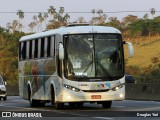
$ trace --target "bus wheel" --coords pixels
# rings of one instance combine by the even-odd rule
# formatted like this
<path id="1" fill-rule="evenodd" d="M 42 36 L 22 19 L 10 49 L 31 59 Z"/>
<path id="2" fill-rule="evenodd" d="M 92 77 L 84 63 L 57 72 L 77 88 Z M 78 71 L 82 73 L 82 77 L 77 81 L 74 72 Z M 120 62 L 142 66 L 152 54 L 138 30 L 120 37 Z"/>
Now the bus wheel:
<path id="1" fill-rule="evenodd" d="M 54 89 L 51 85 L 51 105 L 54 105 L 55 101 L 55 98 Z"/>
<path id="2" fill-rule="evenodd" d="M 40 107 L 45 107 L 46 102 L 45 101 L 41 101 L 43 102 L 40 102 Z"/>
<path id="3" fill-rule="evenodd" d="M 32 99 L 31 95 L 29 99 L 30 105 L 32 107 L 37 107 L 38 101 Z"/>
<path id="4" fill-rule="evenodd" d="M 102 107 L 105 108 L 110 108 L 112 104 L 112 101 L 103 101 L 102 103 Z"/>
<path id="5" fill-rule="evenodd" d="M 51 104 L 55 106 L 56 109 L 62 109 L 64 107 L 64 103 L 55 103 L 55 94 L 53 86 L 51 86 Z"/>
<path id="6" fill-rule="evenodd" d="M 7 96 L 3 97 L 3 100 L 6 101 L 7 100 Z"/>
<path id="7" fill-rule="evenodd" d="M 38 103 L 38 101 L 32 99 L 31 91 L 29 87 L 28 90 L 28 99 L 31 107 L 36 107 Z"/>
<path id="8" fill-rule="evenodd" d="M 63 109 L 64 107 L 64 103 L 55 103 L 55 108 L 58 109 Z"/>

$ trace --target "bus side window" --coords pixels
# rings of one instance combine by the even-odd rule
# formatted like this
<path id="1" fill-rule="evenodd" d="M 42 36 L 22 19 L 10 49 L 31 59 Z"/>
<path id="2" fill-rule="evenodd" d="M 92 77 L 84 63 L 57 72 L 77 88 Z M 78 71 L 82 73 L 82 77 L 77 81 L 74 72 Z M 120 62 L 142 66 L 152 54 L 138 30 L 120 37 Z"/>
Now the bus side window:
<path id="1" fill-rule="evenodd" d="M 38 57 L 36 58 L 40 58 L 41 56 L 41 38 L 39 38 L 38 41 L 38 49 L 37 54 L 38 52 Z"/>
<path id="2" fill-rule="evenodd" d="M 40 47 L 41 45 L 41 49 L 40 52 L 41 50 L 40 57 L 43 58 L 44 56 L 44 50 L 45 42 L 45 38 L 41 38 L 41 42 L 40 45 L 41 43 Z"/>
<path id="3" fill-rule="evenodd" d="M 23 43 L 19 42 L 19 60 L 23 59 L 22 58 L 21 51 L 21 44 Z"/>
<path id="4" fill-rule="evenodd" d="M 36 58 L 34 57 L 35 51 L 35 40 L 32 40 L 32 58 Z"/>
<path id="5" fill-rule="evenodd" d="M 21 50 L 22 59 L 25 60 L 26 58 L 26 41 L 24 41 L 23 43 L 22 52 Z"/>
<path id="6" fill-rule="evenodd" d="M 51 44 L 50 42 L 51 46 L 51 53 L 50 53 L 53 58 L 55 55 L 55 36 L 51 36 Z"/>
<path id="7" fill-rule="evenodd" d="M 48 40 L 47 36 L 46 38 L 45 36 L 44 42 L 45 46 L 44 44 L 44 56 L 45 58 L 48 57 L 47 52 Z"/>
<path id="8" fill-rule="evenodd" d="M 29 59 L 33 58 L 32 57 L 32 40 L 30 40 L 29 43 Z"/>
<path id="9" fill-rule="evenodd" d="M 38 58 L 38 39 L 35 40 L 35 44 L 34 47 L 35 45 L 34 49 L 35 47 L 34 52 L 34 58 Z"/>
<path id="10" fill-rule="evenodd" d="M 30 41 L 26 41 L 26 58 L 29 59 L 29 53 Z"/>
<path id="11" fill-rule="evenodd" d="M 50 57 L 51 55 L 51 37 L 48 37 L 47 42 L 47 57 Z"/>

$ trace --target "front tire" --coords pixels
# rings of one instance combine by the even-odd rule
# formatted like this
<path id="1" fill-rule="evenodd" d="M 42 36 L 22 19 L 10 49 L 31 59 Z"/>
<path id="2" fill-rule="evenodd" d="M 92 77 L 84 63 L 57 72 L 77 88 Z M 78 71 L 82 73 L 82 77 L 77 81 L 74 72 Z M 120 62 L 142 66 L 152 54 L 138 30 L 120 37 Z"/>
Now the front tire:
<path id="1" fill-rule="evenodd" d="M 55 93 L 54 88 L 55 87 L 51 86 L 51 104 L 55 106 L 56 109 L 62 109 L 64 107 L 64 103 L 56 103 L 55 100 Z"/>
<path id="2" fill-rule="evenodd" d="M 7 100 L 7 96 L 3 97 L 3 100 L 6 101 Z"/>

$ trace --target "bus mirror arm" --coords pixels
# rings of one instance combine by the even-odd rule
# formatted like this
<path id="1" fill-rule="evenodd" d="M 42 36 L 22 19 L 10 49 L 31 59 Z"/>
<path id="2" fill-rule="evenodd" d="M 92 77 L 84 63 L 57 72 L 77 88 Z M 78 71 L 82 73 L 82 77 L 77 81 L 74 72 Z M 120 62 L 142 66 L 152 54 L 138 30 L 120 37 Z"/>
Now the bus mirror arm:
<path id="1" fill-rule="evenodd" d="M 4 83 L 5 87 L 7 84 L 6 80 Z"/>
<path id="2" fill-rule="evenodd" d="M 124 41 L 123 44 L 127 44 L 128 46 L 128 55 L 129 57 L 133 57 L 134 55 L 134 50 L 133 46 L 131 42 L 128 42 Z"/>
<path id="3" fill-rule="evenodd" d="M 62 43 L 60 43 L 59 46 L 59 59 L 62 60 L 64 59 L 64 49 Z"/>

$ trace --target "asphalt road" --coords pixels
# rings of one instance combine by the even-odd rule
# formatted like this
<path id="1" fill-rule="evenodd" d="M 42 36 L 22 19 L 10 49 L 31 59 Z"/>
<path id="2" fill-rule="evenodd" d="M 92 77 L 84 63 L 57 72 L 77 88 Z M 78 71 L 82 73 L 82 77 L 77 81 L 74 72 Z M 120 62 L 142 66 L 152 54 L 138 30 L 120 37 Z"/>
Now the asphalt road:
<path id="1" fill-rule="evenodd" d="M 53 120 L 129 120 L 135 120 L 147 119 L 150 120 L 159 120 L 160 118 L 160 102 L 150 101 L 137 101 L 129 100 L 117 101 L 113 101 L 112 107 L 109 109 L 103 109 L 101 105 L 85 103 L 83 108 L 71 108 L 66 104 L 64 109 L 62 110 L 56 110 L 52 105 L 48 103 L 45 107 L 40 107 L 32 108 L 29 106 L 29 102 L 26 100 L 21 99 L 19 96 L 8 96 L 7 101 L 0 100 L 0 116 L 4 116 L 0 118 L 0 119 L 13 120 L 11 119 L 19 120 L 17 119 L 22 120 L 22 119 L 27 120 L 29 119 L 34 120 L 38 119 L 39 120 L 44 120 L 42 119 L 48 120 L 52 119 Z"/>

